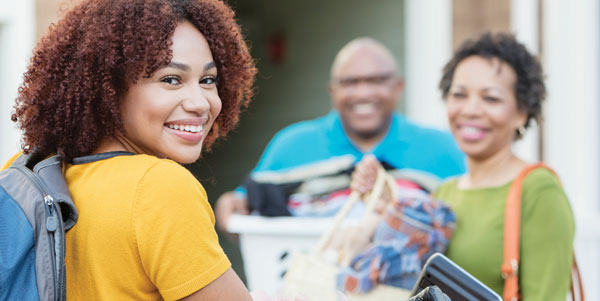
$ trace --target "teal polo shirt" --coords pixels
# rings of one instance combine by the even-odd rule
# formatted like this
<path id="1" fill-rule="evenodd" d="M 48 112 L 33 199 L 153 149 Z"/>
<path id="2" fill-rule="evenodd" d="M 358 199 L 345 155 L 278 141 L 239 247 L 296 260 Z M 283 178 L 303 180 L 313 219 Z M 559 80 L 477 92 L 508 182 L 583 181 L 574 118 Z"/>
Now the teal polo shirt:
<path id="1" fill-rule="evenodd" d="M 312 120 L 302 121 L 291 125 L 278 132 L 269 143 L 261 157 L 254 171 L 270 171 L 283 170 L 338 156 L 350 154 L 354 156 L 357 162 L 366 154 L 372 154 L 381 161 L 384 161 L 398 169 L 410 169 L 427 172 L 442 179 L 461 174 L 465 172 L 465 156 L 458 148 L 452 136 L 446 132 L 417 125 L 410 121 L 400 114 L 393 114 L 392 120 L 389 131 L 382 141 L 369 152 L 363 152 L 354 145 L 345 132 L 338 112 L 333 110 L 326 115 Z"/>

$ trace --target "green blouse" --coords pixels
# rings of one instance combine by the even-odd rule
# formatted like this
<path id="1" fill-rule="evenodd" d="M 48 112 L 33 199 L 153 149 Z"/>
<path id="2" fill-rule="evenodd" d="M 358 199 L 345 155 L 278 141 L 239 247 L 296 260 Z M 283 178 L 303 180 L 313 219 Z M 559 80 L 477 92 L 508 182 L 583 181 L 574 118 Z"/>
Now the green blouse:
<path id="1" fill-rule="evenodd" d="M 573 260 L 574 219 L 569 202 L 556 177 L 546 169 L 538 169 L 531 172 L 523 182 L 522 197 L 521 249 L 520 280 L 520 291 L 524 300 L 564 300 L 570 287 L 570 270 Z M 456 214 L 456 227 L 447 250 L 447 256 L 496 292 L 502 296 L 504 284 L 500 269 L 503 259 L 503 232 L 505 204 L 511 182 L 501 186 L 477 189 L 458 189 L 457 184 L 458 179 L 454 178 L 444 183 L 435 193 L 435 197 L 448 203 Z"/>

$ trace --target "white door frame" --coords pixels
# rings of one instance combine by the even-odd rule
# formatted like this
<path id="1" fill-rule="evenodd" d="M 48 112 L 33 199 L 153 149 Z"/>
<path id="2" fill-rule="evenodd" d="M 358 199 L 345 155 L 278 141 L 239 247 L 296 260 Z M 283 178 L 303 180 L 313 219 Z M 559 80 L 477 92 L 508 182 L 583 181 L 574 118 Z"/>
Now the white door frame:
<path id="1" fill-rule="evenodd" d="M 19 149 L 20 138 L 20 134 L 15 125 L 10 119 L 18 89 L 33 49 L 35 38 L 35 2 L 32 0 L 21 0 L 17 1 L 5 0 L 0 0 L 0 45 L 2 45 L 0 52 L 0 97 L 0 165 Z"/>

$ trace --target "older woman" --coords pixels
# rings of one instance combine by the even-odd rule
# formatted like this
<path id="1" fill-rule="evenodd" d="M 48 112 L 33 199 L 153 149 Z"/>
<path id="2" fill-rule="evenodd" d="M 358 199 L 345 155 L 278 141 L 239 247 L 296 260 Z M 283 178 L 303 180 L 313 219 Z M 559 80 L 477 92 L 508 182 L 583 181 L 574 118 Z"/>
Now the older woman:
<path id="1" fill-rule="evenodd" d="M 528 164 L 512 153 L 512 143 L 523 135 L 533 119 L 539 118 L 541 107 L 546 92 L 540 63 L 513 36 L 506 34 L 486 34 L 474 41 L 466 41 L 456 52 L 445 68 L 440 87 L 447 104 L 447 113 L 451 131 L 460 148 L 467 156 L 468 173 L 450 180 L 437 189 L 435 197 L 446 201 L 456 214 L 456 227 L 447 251 L 447 256 L 501 295 L 504 289 L 504 280 L 502 276 L 504 224 L 506 200 L 511 183 Z M 568 291 L 570 282 L 570 270 L 573 260 L 574 219 L 569 202 L 557 178 L 547 169 L 535 169 L 525 178 L 522 187 L 520 266 L 518 270 L 520 294 L 524 300 L 564 300 Z M 370 158 L 358 164 L 353 179 L 354 188 L 365 190 L 372 186 L 377 161 Z"/>
<path id="2" fill-rule="evenodd" d="M 230 8 L 216 0 L 93 0 L 81 2 L 65 15 L 38 44 L 21 88 L 13 118 L 24 132 L 23 150 L 60 154 L 65 162 L 65 177 L 79 214 L 78 222 L 66 235 L 67 299 L 144 300 L 173 299 L 206 300 L 249 300 L 250 296 L 219 245 L 214 228 L 214 217 L 202 185 L 179 163 L 192 163 L 200 157 L 202 151 L 236 125 L 241 106 L 247 105 L 252 94 L 251 88 L 256 70 Z"/>

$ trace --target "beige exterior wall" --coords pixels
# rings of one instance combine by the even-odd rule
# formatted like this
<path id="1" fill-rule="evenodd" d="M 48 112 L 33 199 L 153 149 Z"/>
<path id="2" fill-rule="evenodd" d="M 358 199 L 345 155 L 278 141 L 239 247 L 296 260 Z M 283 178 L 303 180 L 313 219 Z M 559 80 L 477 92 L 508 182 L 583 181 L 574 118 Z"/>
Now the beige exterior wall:
<path id="1" fill-rule="evenodd" d="M 510 32 L 510 0 L 453 0 L 453 49 L 456 49 L 464 40 L 475 37 L 487 31 L 496 32 L 502 31 L 505 32 Z"/>
<path id="2" fill-rule="evenodd" d="M 35 0 L 36 36 L 36 41 L 39 41 L 40 38 L 48 32 L 48 28 L 51 24 L 56 22 L 65 10 L 73 5 L 79 1 L 77 0 Z"/>

